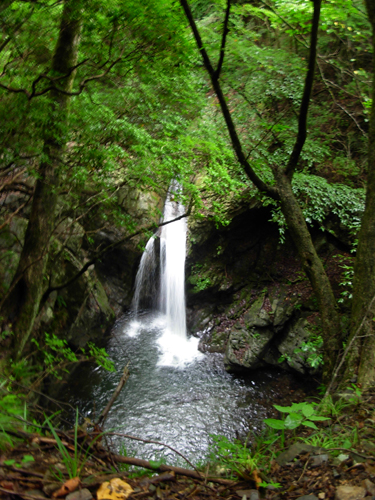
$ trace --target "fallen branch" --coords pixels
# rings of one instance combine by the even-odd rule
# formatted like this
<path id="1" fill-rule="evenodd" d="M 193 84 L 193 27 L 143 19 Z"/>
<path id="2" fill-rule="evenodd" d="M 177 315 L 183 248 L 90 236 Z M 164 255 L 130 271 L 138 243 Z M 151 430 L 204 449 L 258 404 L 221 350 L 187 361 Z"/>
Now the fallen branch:
<path id="1" fill-rule="evenodd" d="M 104 434 L 107 436 L 109 435 L 123 437 L 134 440 L 146 443 L 147 444 L 156 444 L 165 447 L 169 449 L 178 455 L 186 461 L 195 471 L 199 473 L 195 466 L 181 453 L 167 444 L 157 441 L 149 440 L 129 435 L 121 433 L 112 432 Z"/>
<path id="2" fill-rule="evenodd" d="M 15 490 L 10 490 L 3 488 L 0 487 L 0 491 L 8 494 L 9 495 L 15 495 L 26 499 L 37 500 L 46 500 L 46 498 L 41 496 L 34 496 L 21 492 L 13 491 Z"/>
<path id="3" fill-rule="evenodd" d="M 163 472 L 173 472 L 177 474 L 185 476 L 204 481 L 207 477 L 205 475 L 195 471 L 174 466 L 170 466 L 165 464 L 161 464 L 157 467 L 153 466 L 148 461 L 131 457 L 127 457 L 114 454 L 111 454 L 111 458 L 118 463 L 126 463 L 126 464 L 140 467 L 155 471 L 157 470 Z M 235 481 L 233 481 L 221 478 L 212 477 L 208 477 L 207 480 L 213 482 L 227 486 L 235 485 Z"/>
<path id="4" fill-rule="evenodd" d="M 95 426 L 103 425 L 104 422 L 113 404 L 119 395 L 123 387 L 127 381 L 130 375 L 130 373 L 128 369 L 128 365 L 124 368 L 123 373 L 123 375 L 122 375 L 118 384 L 112 396 L 107 405 L 101 414 Z"/>

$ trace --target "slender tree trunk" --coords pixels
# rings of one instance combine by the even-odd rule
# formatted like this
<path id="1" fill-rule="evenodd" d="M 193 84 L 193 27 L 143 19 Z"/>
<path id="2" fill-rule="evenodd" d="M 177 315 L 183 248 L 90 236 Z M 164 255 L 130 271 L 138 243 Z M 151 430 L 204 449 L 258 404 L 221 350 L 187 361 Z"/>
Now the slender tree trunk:
<path id="1" fill-rule="evenodd" d="M 324 366 L 323 379 L 327 383 L 333 371 L 340 345 L 340 331 L 339 318 L 333 293 L 328 277 L 314 247 L 304 216 L 292 189 L 291 182 L 300 154 L 305 142 L 307 130 L 306 125 L 311 92 L 313 84 L 321 0 L 315 0 L 311 37 L 309 61 L 298 122 L 298 133 L 295 144 L 287 165 L 283 168 L 276 165 L 273 171 L 276 182 L 276 186 L 267 185 L 256 173 L 248 162 L 245 155 L 223 92 L 219 80 L 225 46 L 226 26 L 229 18 L 228 7 L 225 20 L 220 60 L 216 72 L 206 51 L 194 20 L 187 0 L 179 0 L 193 33 L 205 67 L 210 77 L 224 117 L 234 150 L 241 165 L 248 177 L 260 191 L 279 201 L 291 235 L 302 263 L 303 268 L 309 279 L 317 299 L 322 321 L 322 333 L 324 345 Z M 231 1 L 227 0 L 227 7 Z"/>
<path id="2" fill-rule="evenodd" d="M 351 336 L 349 340 L 353 342 L 346 364 L 346 370 L 341 383 L 345 384 L 353 375 L 358 374 L 358 382 L 365 388 L 375 385 L 375 301 L 371 301 L 375 295 L 375 55 L 373 61 L 373 75 L 372 104 L 370 120 L 368 160 L 368 173 L 365 211 L 362 219 L 355 264 L 355 270 L 351 324 Z M 373 47 L 375 52 L 375 4 L 373 0 L 365 0 L 368 14 L 373 30 Z M 359 326 L 364 318 L 363 327 L 358 331 Z"/>
<path id="3" fill-rule="evenodd" d="M 336 302 L 330 282 L 314 246 L 302 211 L 294 195 L 289 177 L 279 170 L 275 170 L 274 175 L 277 183 L 281 204 L 281 209 L 287 223 L 288 229 L 296 248 L 304 271 L 309 279 L 318 303 L 318 307 L 321 314 L 321 320 L 323 344 L 323 358 L 324 362 L 323 369 L 323 381 L 328 382 L 333 371 L 340 347 L 341 341 L 338 311 Z"/>
<path id="4" fill-rule="evenodd" d="M 13 346 L 16 358 L 20 357 L 30 336 L 39 308 L 41 298 L 45 287 L 44 278 L 48 255 L 50 241 L 55 222 L 55 215 L 59 184 L 60 171 L 66 142 L 68 124 L 70 96 L 64 92 L 69 92 L 73 86 L 74 74 L 71 69 L 77 62 L 81 23 L 80 0 L 65 0 L 61 21 L 58 39 L 52 61 L 52 76 L 58 76 L 69 75 L 59 81 L 59 87 L 63 92 L 53 91 L 49 94 L 49 110 L 43 134 L 43 144 L 42 161 L 39 167 L 35 191 L 33 199 L 30 218 L 26 233 L 24 245 L 17 270 L 11 286 L 11 291 L 2 308 L 2 316 L 11 323 L 11 328 L 13 332 Z"/>

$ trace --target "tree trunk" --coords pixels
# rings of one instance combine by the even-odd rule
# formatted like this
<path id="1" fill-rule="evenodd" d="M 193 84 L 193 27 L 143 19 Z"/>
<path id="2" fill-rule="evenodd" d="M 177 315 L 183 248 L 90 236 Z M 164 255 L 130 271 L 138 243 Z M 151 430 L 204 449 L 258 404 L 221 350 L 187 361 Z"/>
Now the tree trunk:
<path id="1" fill-rule="evenodd" d="M 372 105 L 370 119 L 368 161 L 368 173 L 365 211 L 362 219 L 355 264 L 352 312 L 351 321 L 351 334 L 349 342 L 353 341 L 346 363 L 346 368 L 342 383 L 344 385 L 358 372 L 358 382 L 365 388 L 375 385 L 375 327 L 374 323 L 375 313 L 375 301 L 371 300 L 375 297 L 375 55 L 373 61 L 373 74 Z M 375 3 L 371 0 L 365 0 L 368 14 L 373 30 L 373 47 L 375 52 Z M 364 318 L 363 326 L 359 328 Z"/>
<path id="2" fill-rule="evenodd" d="M 296 248 L 304 271 L 309 279 L 318 303 L 319 310 L 321 314 L 321 320 L 323 344 L 323 357 L 324 361 L 323 370 L 323 378 L 324 382 L 328 382 L 332 373 L 339 351 L 341 343 L 338 311 L 336 301 L 332 291 L 331 285 L 322 263 L 315 249 L 302 211 L 294 195 L 289 177 L 278 169 L 274 171 L 274 175 L 277 185 L 281 203 L 281 209 L 287 223 L 288 229 Z"/>
<path id="3" fill-rule="evenodd" d="M 24 245 L 17 270 L 11 286 L 11 291 L 3 305 L 2 316 L 11 323 L 11 328 L 13 332 L 13 346 L 15 357 L 20 357 L 30 336 L 39 308 L 41 299 L 45 285 L 44 278 L 48 255 L 50 241 L 55 222 L 55 215 L 59 183 L 59 172 L 62 162 L 66 142 L 69 112 L 69 106 L 70 96 L 64 92 L 69 92 L 73 86 L 74 74 L 70 69 L 76 65 L 81 27 L 81 13 L 79 7 L 80 3 L 76 0 L 65 0 L 60 26 L 59 35 L 52 62 L 51 70 L 53 77 L 67 75 L 65 79 L 59 79 L 59 87 L 63 92 L 52 90 L 49 96 L 49 109 L 45 127 L 43 133 L 43 142 L 42 161 L 39 166 L 35 192 L 33 198 L 30 218 L 26 233 Z"/>

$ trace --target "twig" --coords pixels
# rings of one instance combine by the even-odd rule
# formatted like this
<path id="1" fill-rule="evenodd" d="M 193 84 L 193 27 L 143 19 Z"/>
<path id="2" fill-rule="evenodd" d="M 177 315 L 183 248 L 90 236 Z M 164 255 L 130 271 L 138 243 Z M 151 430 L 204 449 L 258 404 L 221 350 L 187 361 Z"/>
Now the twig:
<path id="1" fill-rule="evenodd" d="M 44 497 L 38 496 L 34 496 L 26 494 L 21 492 L 17 492 L 13 490 L 10 490 L 3 488 L 0 487 L 0 491 L 8 494 L 9 495 L 15 495 L 24 498 L 34 500 L 46 500 L 46 498 Z"/>
<path id="2" fill-rule="evenodd" d="M 170 466 L 165 464 L 161 464 L 156 468 L 149 463 L 148 461 L 131 457 L 126 457 L 118 455 L 112 454 L 112 458 L 117 462 L 136 466 L 141 467 L 152 470 L 159 470 L 163 472 L 174 472 L 177 474 L 186 476 L 190 477 L 204 481 L 206 476 L 205 475 L 195 471 L 174 466 Z M 210 477 L 209 476 L 208 480 L 220 484 L 228 486 L 235 484 L 235 481 L 228 480 L 220 478 Z"/>
<path id="3" fill-rule="evenodd" d="M 328 448 L 327 451 L 344 451 L 348 453 L 349 454 L 351 453 L 356 455 L 367 460 L 374 460 L 375 457 L 373 456 L 368 456 L 360 453 L 355 450 L 344 448 Z"/>
<path id="4" fill-rule="evenodd" d="M 134 440 L 143 442 L 149 444 L 155 444 L 163 446 L 169 449 L 178 455 L 182 458 L 198 473 L 199 473 L 197 468 L 182 454 L 178 451 L 170 446 L 164 443 L 158 441 L 148 440 L 141 438 L 121 433 L 111 432 L 109 433 L 105 433 L 105 435 L 112 435 L 116 436 L 123 437 Z"/>
<path id="5" fill-rule="evenodd" d="M 302 472 L 298 480 L 297 479 L 297 484 L 300 481 L 303 476 L 305 472 L 310 459 L 310 457 L 308 457 L 306 461 Z"/>
<path id="6" fill-rule="evenodd" d="M 130 373 L 128 369 L 128 365 L 126 365 L 123 371 L 123 373 L 117 386 L 114 392 L 107 405 L 99 417 L 98 422 L 94 425 L 103 425 L 106 418 L 113 404 L 119 395 L 123 387 L 127 381 L 130 375 Z"/>

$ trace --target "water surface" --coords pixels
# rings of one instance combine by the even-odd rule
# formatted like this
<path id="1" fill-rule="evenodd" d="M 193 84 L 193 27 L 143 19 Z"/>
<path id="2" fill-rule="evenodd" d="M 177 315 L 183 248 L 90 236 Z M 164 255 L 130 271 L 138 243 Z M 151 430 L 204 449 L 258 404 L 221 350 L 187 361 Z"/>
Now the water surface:
<path id="1" fill-rule="evenodd" d="M 112 338 L 106 350 L 116 365 L 116 373 L 109 373 L 98 367 L 91 371 L 85 378 L 82 374 L 71 394 L 70 402 L 79 406 L 81 412 L 95 420 L 106 405 L 118 383 L 124 367 L 128 364 L 131 375 L 109 414 L 105 428 L 147 439 L 161 441 L 175 448 L 194 462 L 206 459 L 213 434 L 224 435 L 231 439 L 238 437 L 245 438 L 249 431 L 258 432 L 266 415 L 265 392 L 270 375 L 247 381 L 229 374 L 224 369 L 221 354 L 202 354 L 197 349 L 198 338 L 185 339 L 174 335 L 168 330 L 168 320 L 160 313 L 146 313 L 136 321 L 130 317 L 124 317 L 115 324 Z M 129 455 L 149 459 L 158 459 L 163 454 L 169 463 L 183 463 L 172 451 L 161 446 L 141 443 L 118 437 L 112 439 L 117 451 L 124 447 Z"/>

